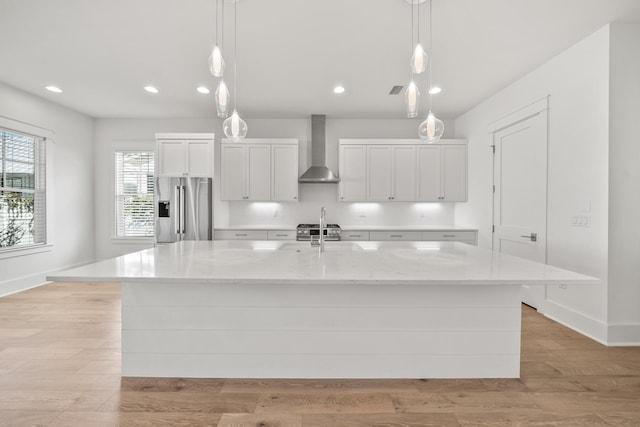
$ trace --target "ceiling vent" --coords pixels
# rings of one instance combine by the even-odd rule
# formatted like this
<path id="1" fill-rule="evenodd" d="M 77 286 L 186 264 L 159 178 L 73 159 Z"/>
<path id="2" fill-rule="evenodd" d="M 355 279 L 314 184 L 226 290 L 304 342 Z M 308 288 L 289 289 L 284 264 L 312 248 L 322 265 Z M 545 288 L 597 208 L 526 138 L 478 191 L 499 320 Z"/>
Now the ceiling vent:
<path id="1" fill-rule="evenodd" d="M 389 95 L 397 95 L 402 91 L 403 87 L 402 85 L 398 86 L 398 85 L 392 87 L 389 93 Z"/>

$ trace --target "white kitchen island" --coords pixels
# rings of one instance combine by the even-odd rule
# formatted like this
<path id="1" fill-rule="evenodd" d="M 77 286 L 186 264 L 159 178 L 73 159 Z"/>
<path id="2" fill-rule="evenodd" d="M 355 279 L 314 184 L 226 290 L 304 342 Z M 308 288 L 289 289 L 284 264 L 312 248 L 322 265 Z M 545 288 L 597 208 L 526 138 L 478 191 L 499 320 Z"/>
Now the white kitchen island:
<path id="1" fill-rule="evenodd" d="M 122 281 L 122 376 L 246 378 L 519 378 L 521 319 L 521 285 L 566 284 L 597 284 L 598 280 L 577 273 L 463 244 L 450 242 L 326 242 L 326 252 L 321 254 L 307 242 L 259 241 L 204 241 L 175 243 L 53 274 L 47 279 L 59 281 Z"/>

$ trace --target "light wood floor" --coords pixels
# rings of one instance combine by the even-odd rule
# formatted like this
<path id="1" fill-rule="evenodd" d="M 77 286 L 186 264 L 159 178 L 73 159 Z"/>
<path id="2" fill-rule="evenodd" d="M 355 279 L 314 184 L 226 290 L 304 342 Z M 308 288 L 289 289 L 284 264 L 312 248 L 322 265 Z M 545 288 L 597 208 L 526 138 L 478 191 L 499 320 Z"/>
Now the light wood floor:
<path id="1" fill-rule="evenodd" d="M 119 284 L 54 283 L 0 299 L 0 425 L 104 426 L 129 425 L 297 426 L 640 426 L 640 348 L 607 348 L 543 317 L 530 308 L 523 307 L 522 378 L 517 380 L 249 380 L 120 378 L 120 289 Z"/>

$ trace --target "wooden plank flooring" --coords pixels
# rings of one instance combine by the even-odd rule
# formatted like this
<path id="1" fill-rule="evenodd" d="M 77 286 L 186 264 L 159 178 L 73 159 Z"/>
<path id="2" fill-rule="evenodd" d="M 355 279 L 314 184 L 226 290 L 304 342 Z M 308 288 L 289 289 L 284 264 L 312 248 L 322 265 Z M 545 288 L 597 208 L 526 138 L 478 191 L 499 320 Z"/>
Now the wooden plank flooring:
<path id="1" fill-rule="evenodd" d="M 640 427 L 640 348 L 607 348 L 550 320 L 523 305 L 522 379 L 444 380 L 279 380 L 146 378 L 120 378 L 120 285 L 113 283 L 54 283 L 0 299 L 0 426 L 252 426 L 623 426 Z"/>

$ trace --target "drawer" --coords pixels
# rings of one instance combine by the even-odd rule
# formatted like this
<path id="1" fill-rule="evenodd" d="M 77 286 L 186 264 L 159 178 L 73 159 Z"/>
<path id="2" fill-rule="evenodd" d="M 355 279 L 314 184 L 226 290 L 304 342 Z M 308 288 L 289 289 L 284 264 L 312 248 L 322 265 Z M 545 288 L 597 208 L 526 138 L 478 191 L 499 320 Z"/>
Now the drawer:
<path id="1" fill-rule="evenodd" d="M 370 232 L 368 231 L 342 231 L 341 238 L 342 240 L 349 241 L 366 241 L 370 240 Z"/>
<path id="2" fill-rule="evenodd" d="M 418 231 L 378 231 L 370 231 L 370 240 L 374 241 L 378 240 L 383 241 L 418 241 L 422 240 L 422 232 Z"/>
<path id="3" fill-rule="evenodd" d="M 296 231 L 292 230 L 281 230 L 277 231 L 268 231 L 268 239 L 271 240 L 295 240 L 296 238 Z"/>
<path id="4" fill-rule="evenodd" d="M 214 240 L 268 240 L 268 232 L 265 230 L 215 230 L 214 235 Z"/>
<path id="5" fill-rule="evenodd" d="M 467 243 L 476 244 L 476 238 L 477 232 L 473 231 L 456 231 L 453 230 L 449 231 L 426 231 L 422 232 L 422 240 L 429 241 L 458 241 Z"/>

